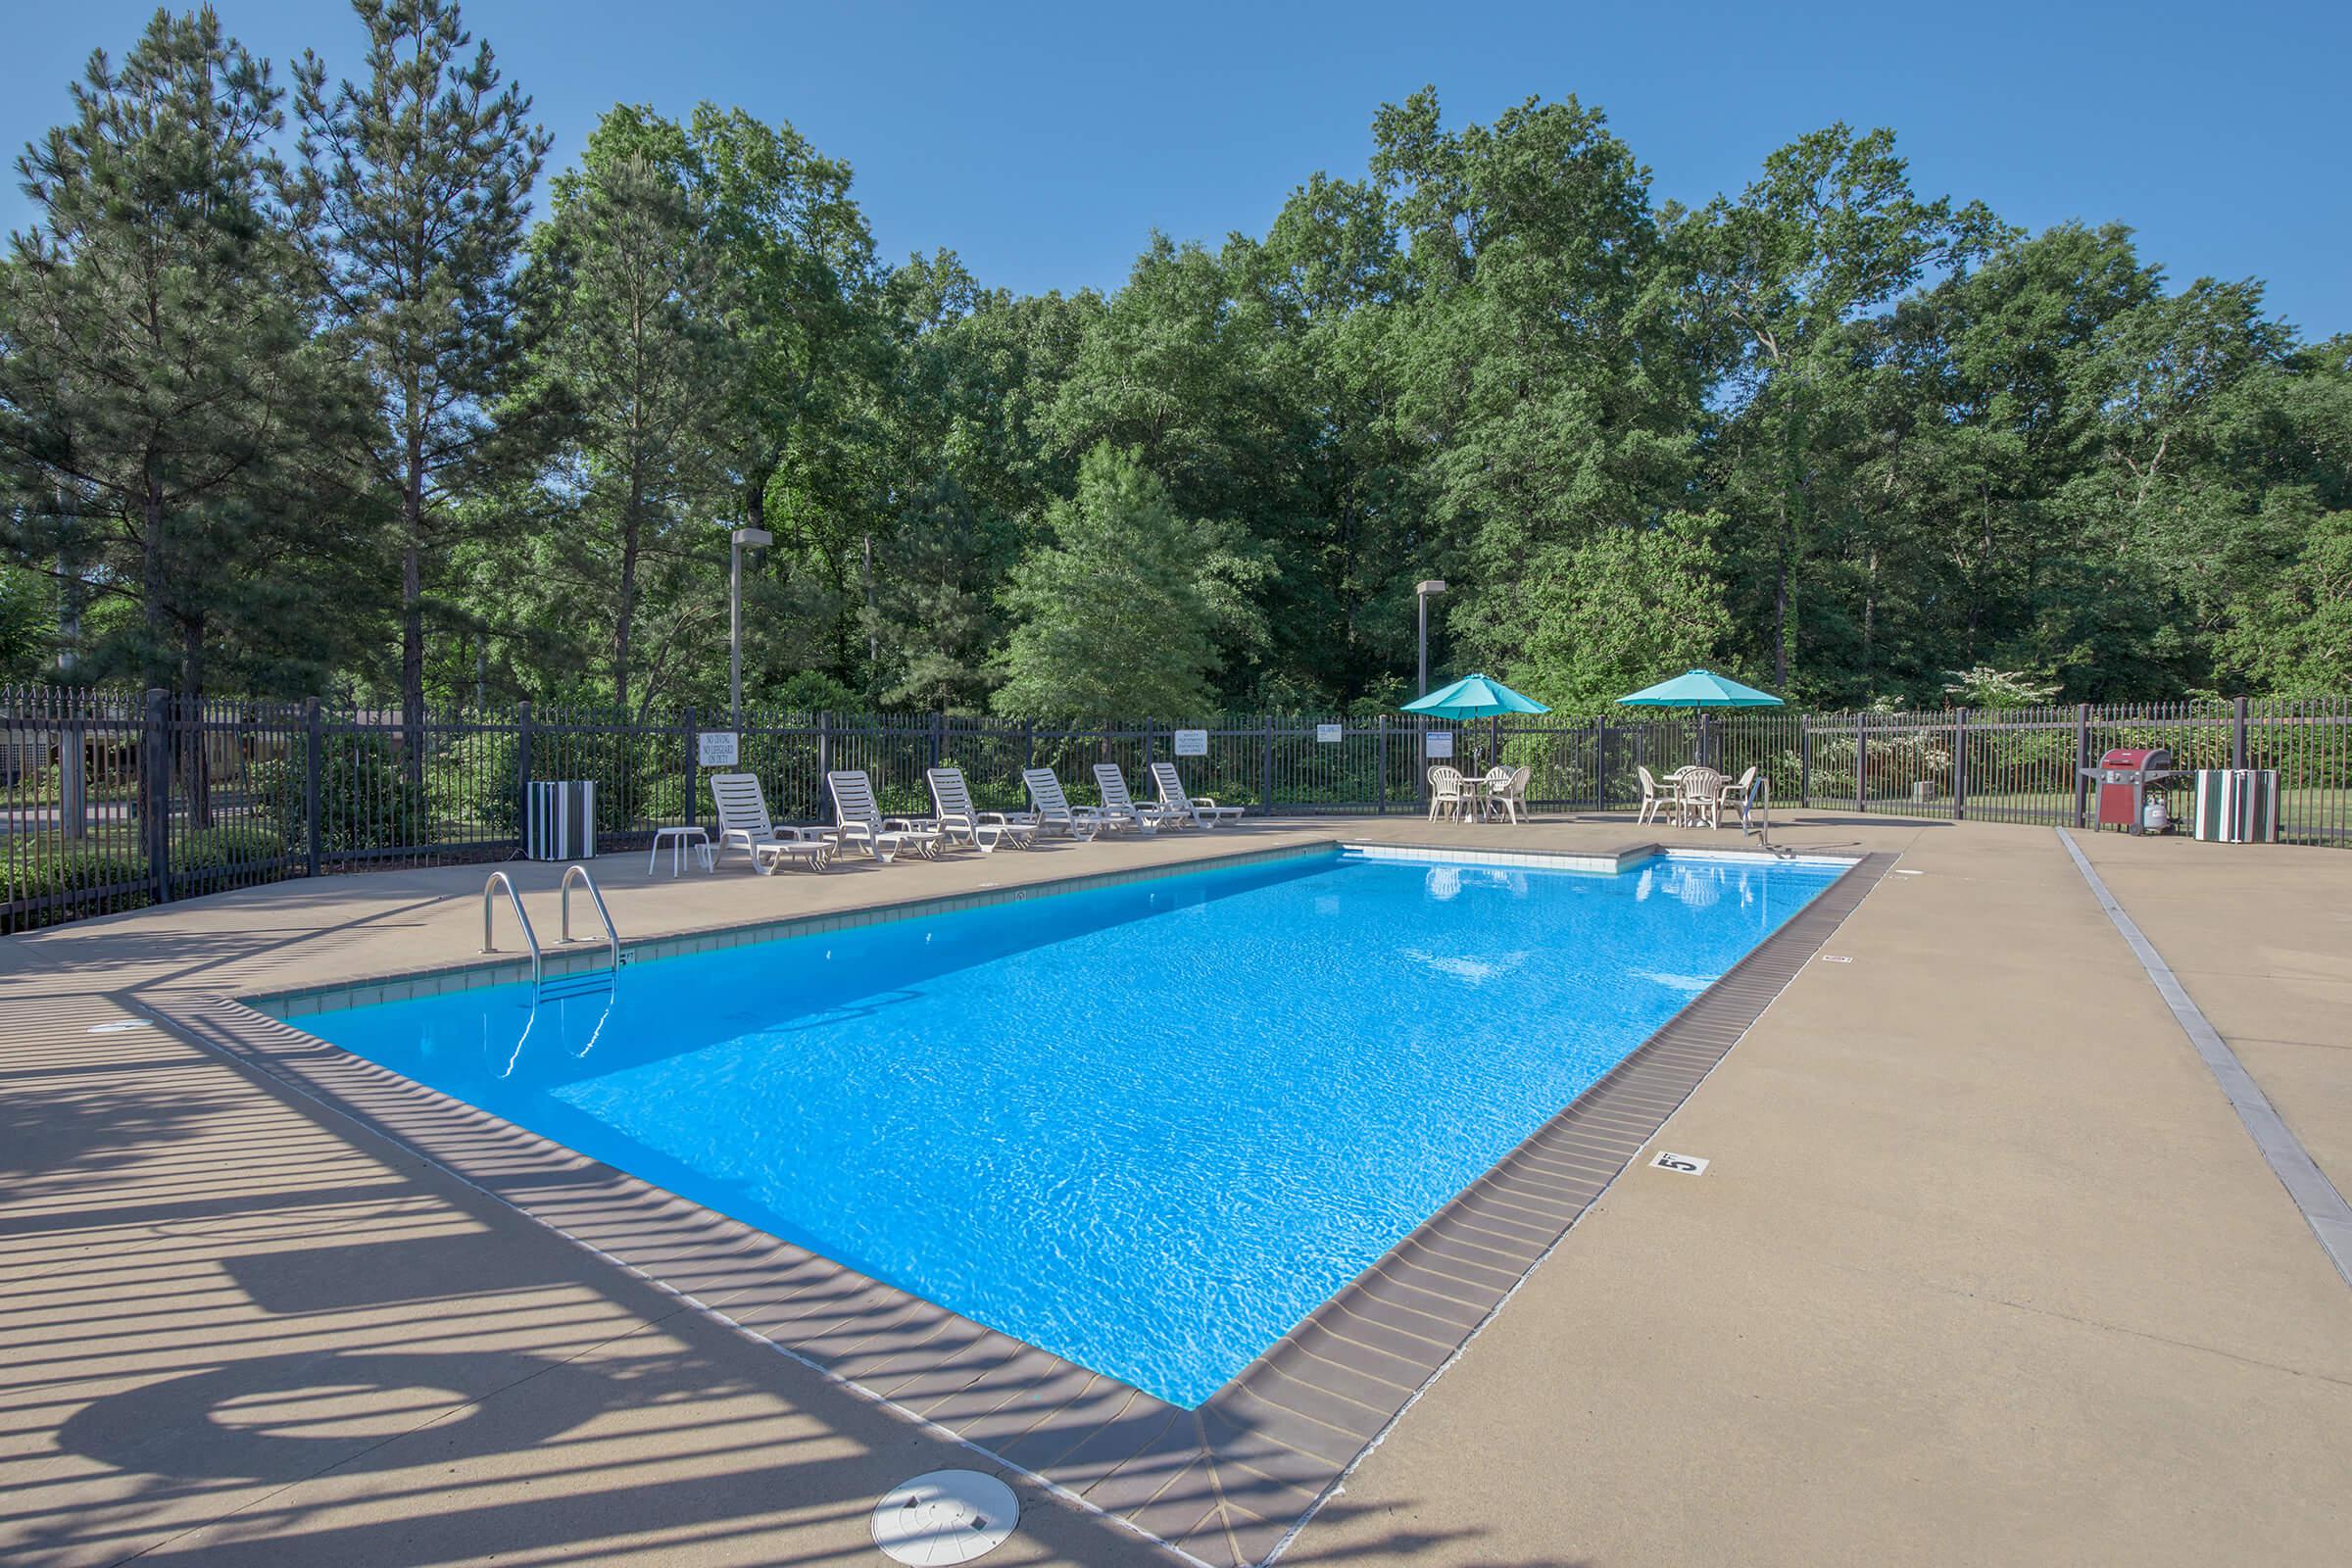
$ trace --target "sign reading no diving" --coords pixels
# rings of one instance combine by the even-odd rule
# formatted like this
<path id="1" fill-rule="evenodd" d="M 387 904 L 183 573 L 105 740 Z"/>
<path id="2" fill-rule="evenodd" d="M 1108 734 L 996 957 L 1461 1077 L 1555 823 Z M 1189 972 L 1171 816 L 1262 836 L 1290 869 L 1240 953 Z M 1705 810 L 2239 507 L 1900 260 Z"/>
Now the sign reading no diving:
<path id="1" fill-rule="evenodd" d="M 698 761 L 702 767 L 732 767 L 738 765 L 739 750 L 739 738 L 736 732 L 698 732 Z"/>
<path id="2" fill-rule="evenodd" d="M 1203 757 L 1207 755 L 1207 733 L 1205 729 L 1178 729 L 1173 732 L 1173 754 L 1177 757 Z"/>

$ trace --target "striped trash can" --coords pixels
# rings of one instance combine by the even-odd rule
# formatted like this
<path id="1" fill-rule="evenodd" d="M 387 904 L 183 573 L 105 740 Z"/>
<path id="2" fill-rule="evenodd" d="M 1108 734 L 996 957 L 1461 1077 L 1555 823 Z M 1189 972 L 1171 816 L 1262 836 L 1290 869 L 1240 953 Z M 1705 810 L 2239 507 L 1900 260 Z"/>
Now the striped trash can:
<path id="1" fill-rule="evenodd" d="M 2195 772 L 2195 805 L 2192 833 L 2197 840 L 2235 843 L 2262 842 L 2274 843 L 2278 841 L 2278 771 L 2267 769 L 2200 769 Z"/>
<path id="2" fill-rule="evenodd" d="M 594 780 L 532 782 L 529 786 L 525 843 L 526 858 L 536 860 L 587 859 L 596 856 Z"/>

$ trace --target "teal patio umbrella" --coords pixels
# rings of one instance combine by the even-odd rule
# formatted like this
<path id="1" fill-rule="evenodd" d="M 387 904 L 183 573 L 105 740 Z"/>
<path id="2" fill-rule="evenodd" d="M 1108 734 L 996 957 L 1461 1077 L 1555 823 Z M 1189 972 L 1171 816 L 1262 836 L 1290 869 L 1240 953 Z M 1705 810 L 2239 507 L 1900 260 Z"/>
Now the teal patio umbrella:
<path id="1" fill-rule="evenodd" d="M 1456 720 L 1496 717 L 1510 713 L 1547 713 L 1550 709 L 1479 672 L 1465 677 L 1403 706 L 1404 711 Z"/>
<path id="2" fill-rule="evenodd" d="M 1496 716 L 1507 713 L 1542 713 L 1549 711 L 1548 708 L 1479 672 L 1465 677 L 1403 706 L 1403 710 L 1453 719 Z"/>
<path id="3" fill-rule="evenodd" d="M 1704 669 L 1693 668 L 1679 676 L 1617 699 L 1618 706 L 1656 708 L 1689 708 L 1697 712 L 1699 724 L 1697 755 L 1706 761 L 1709 751 L 1703 710 L 1708 708 L 1754 708 L 1783 706 L 1783 699 Z"/>
<path id="4" fill-rule="evenodd" d="M 1729 707 L 1735 708 L 1782 706 L 1784 700 L 1704 669 L 1694 668 L 1682 675 L 1617 699 L 1618 706 L 1688 708 Z"/>

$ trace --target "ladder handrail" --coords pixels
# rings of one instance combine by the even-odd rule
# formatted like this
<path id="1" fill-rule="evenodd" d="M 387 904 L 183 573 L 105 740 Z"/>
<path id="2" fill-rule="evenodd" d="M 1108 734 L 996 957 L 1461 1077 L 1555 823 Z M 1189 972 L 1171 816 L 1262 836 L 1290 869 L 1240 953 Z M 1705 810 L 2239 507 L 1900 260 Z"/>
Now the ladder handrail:
<path id="1" fill-rule="evenodd" d="M 483 894 L 483 944 L 480 950 L 483 954 L 496 954 L 492 926 L 496 890 L 503 886 L 508 896 L 530 955 L 533 984 L 535 989 L 542 979 L 543 959 L 532 926 L 514 884 L 505 871 L 494 871 L 486 881 Z"/>
<path id="2" fill-rule="evenodd" d="M 609 943 L 612 970 L 616 974 L 619 955 L 617 932 L 602 895 L 584 865 L 575 862 L 564 871 L 561 889 L 561 941 L 565 944 L 572 942 L 569 914 L 569 893 L 575 877 L 587 891 L 594 904 L 605 929 Z"/>

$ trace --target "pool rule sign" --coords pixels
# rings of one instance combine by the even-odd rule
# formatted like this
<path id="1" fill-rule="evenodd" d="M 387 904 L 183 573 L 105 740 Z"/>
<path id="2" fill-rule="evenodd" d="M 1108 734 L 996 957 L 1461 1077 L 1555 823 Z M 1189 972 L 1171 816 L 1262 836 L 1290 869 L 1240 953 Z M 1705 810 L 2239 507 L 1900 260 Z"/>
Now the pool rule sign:
<path id="1" fill-rule="evenodd" d="M 1207 731 L 1203 729 L 1175 729 L 1172 735 L 1172 751 L 1176 757 L 1203 757 L 1207 755 Z"/>
<path id="2" fill-rule="evenodd" d="M 739 753 L 739 736 L 733 731 L 698 731 L 698 762 L 703 768 L 738 766 Z"/>

